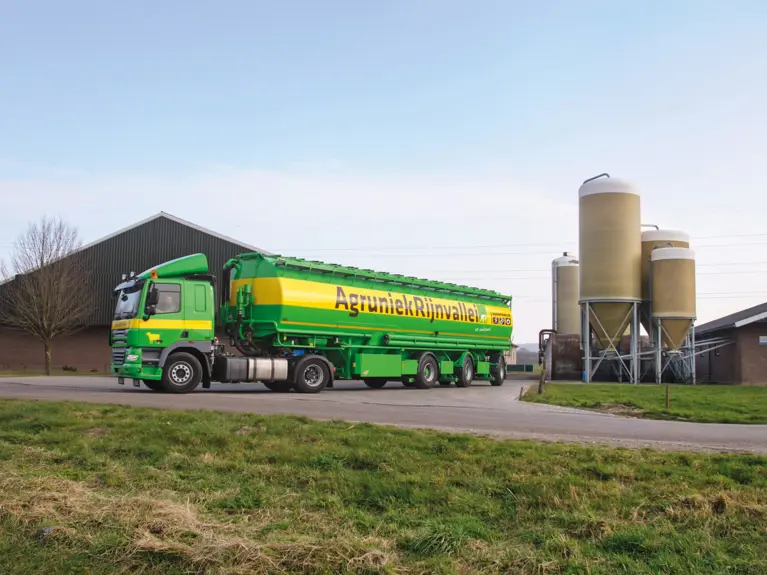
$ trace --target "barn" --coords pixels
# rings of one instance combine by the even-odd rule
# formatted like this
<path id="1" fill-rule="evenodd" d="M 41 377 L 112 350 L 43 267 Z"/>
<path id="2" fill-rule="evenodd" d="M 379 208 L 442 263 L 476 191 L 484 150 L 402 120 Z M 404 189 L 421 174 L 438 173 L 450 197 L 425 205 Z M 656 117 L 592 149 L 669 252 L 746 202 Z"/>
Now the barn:
<path id="1" fill-rule="evenodd" d="M 123 274 L 133 272 L 139 273 L 159 263 L 194 253 L 203 253 L 207 255 L 211 271 L 219 276 L 224 263 L 238 253 L 268 252 L 189 222 L 165 212 L 161 212 L 82 247 L 79 252 L 89 264 L 90 276 L 87 283 L 89 288 L 82 296 L 92 298 L 92 310 L 86 324 L 76 331 L 53 341 L 52 356 L 54 369 L 74 368 L 81 373 L 108 371 L 111 356 L 108 344 L 108 334 L 115 306 L 112 290 L 120 281 Z M 40 370 L 44 364 L 43 346 L 39 341 L 19 331 L 0 326 L 0 370 Z"/>
<path id="2" fill-rule="evenodd" d="M 767 303 L 763 303 L 700 325 L 695 328 L 696 341 L 705 345 L 709 349 L 696 357 L 697 378 L 699 382 L 744 385 L 767 385 Z"/>

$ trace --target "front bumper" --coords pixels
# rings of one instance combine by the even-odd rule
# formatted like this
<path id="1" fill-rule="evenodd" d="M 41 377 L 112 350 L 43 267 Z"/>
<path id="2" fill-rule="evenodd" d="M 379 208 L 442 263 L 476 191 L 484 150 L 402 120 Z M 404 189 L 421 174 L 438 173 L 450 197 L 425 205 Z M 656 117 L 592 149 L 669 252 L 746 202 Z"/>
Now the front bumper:
<path id="1" fill-rule="evenodd" d="M 162 376 L 162 370 L 156 365 L 144 365 L 142 362 L 141 350 L 132 348 L 113 348 L 112 361 L 110 365 L 110 369 L 113 374 L 119 378 L 126 378 L 140 380 L 160 380 Z"/>

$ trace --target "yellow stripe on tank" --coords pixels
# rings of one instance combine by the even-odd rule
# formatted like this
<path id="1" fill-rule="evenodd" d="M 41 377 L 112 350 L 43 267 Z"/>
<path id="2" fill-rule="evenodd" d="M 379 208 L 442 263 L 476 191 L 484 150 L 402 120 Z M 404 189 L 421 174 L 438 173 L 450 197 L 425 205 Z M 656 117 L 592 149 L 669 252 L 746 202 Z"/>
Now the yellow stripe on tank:
<path id="1" fill-rule="evenodd" d="M 273 277 L 240 279 L 231 281 L 230 305 L 236 305 L 237 291 L 245 285 L 250 285 L 254 298 L 255 305 L 291 306 L 327 310 L 343 310 L 353 317 L 362 314 L 422 318 L 473 324 L 499 325 L 513 327 L 513 319 L 509 308 L 495 305 L 486 305 L 433 297 L 424 293 L 410 294 L 389 290 L 378 290 L 288 278 Z"/>

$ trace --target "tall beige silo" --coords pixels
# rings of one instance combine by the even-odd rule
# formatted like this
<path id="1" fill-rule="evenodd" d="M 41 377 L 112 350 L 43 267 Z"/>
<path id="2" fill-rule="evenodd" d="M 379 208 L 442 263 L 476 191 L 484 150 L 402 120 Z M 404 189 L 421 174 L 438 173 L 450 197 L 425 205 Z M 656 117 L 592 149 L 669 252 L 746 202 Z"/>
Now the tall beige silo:
<path id="1" fill-rule="evenodd" d="M 669 350 L 676 350 L 682 345 L 696 317 L 696 292 L 695 255 L 692 249 L 680 247 L 659 247 L 651 252 L 651 265 L 650 274 L 651 280 L 652 314 L 653 326 L 660 320 L 662 341 Z"/>
<path id="2" fill-rule="evenodd" d="M 650 259 L 651 253 L 656 246 L 690 248 L 690 236 L 685 232 L 678 230 L 662 230 L 648 230 L 641 233 L 642 244 L 642 306 L 641 321 L 651 340 L 654 340 L 654 333 L 651 328 L 651 303 L 650 293 L 651 291 L 649 269 L 650 271 Z"/>
<path id="3" fill-rule="evenodd" d="M 626 328 L 632 320 L 634 304 L 641 301 L 641 235 L 640 196 L 629 183 L 607 176 L 586 181 L 579 189 L 579 228 L 580 298 L 581 305 L 588 302 L 591 312 L 589 319 L 597 342 L 603 348 L 618 344 Z"/>
<path id="4" fill-rule="evenodd" d="M 580 321 L 581 315 L 579 303 L 579 262 L 575 257 L 564 253 L 562 257 L 556 258 L 552 263 L 552 293 L 553 299 L 552 316 L 552 327 L 558 334 L 575 335 L 580 334 Z"/>

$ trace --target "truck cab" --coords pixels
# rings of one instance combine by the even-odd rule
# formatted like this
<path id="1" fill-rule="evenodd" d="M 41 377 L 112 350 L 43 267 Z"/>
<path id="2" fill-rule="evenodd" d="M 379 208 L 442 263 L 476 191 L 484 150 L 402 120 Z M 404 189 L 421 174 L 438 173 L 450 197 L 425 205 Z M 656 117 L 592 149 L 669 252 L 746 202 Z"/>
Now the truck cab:
<path id="1" fill-rule="evenodd" d="M 213 351 L 216 345 L 215 332 L 215 276 L 209 274 L 207 260 L 201 253 L 167 262 L 135 276 L 126 277 L 114 290 L 116 298 L 115 310 L 108 340 L 112 349 L 111 369 L 121 383 L 130 378 L 137 387 L 143 382 L 150 389 L 169 392 L 184 392 L 186 387 L 199 385 L 200 380 L 209 385 Z"/>

